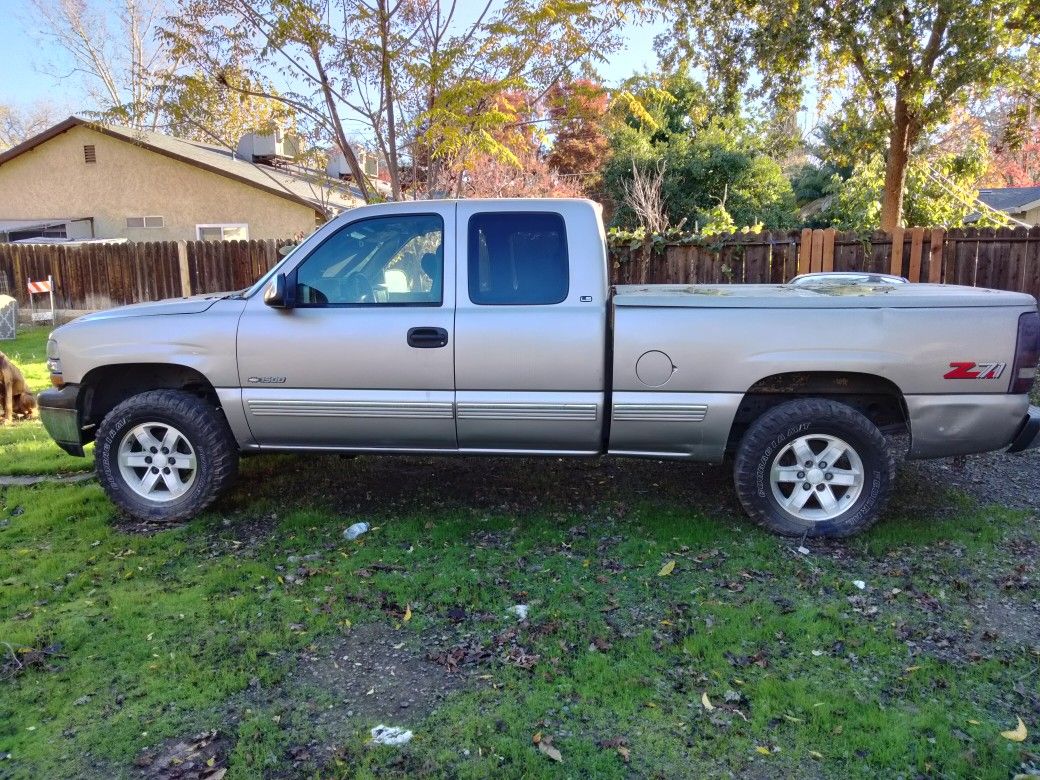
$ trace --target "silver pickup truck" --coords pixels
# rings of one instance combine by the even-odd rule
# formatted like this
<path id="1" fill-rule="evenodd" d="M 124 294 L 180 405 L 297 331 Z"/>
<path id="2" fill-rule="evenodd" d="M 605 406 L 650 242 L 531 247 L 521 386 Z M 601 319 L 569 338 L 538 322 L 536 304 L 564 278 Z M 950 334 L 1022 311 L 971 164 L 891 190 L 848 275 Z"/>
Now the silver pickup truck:
<path id="1" fill-rule="evenodd" d="M 604 229 L 597 204 L 582 200 L 461 200 L 393 203 L 353 209 L 316 231 L 255 285 L 244 291 L 129 306 L 86 316 L 55 330 L 47 348 L 53 387 L 38 398 L 44 425 L 60 446 L 77 455 L 93 439 L 98 477 L 114 503 L 138 519 L 173 520 L 197 515 L 231 484 L 242 452 L 307 452 L 586 456 L 609 455 L 733 462 L 736 490 L 749 515 L 779 534 L 846 537 L 875 521 L 891 489 L 895 462 L 887 433 L 909 435 L 909 458 L 928 458 L 1040 446 L 1040 410 L 1027 400 L 1040 356 L 1040 321 L 1035 300 L 1029 295 L 963 287 L 890 283 L 870 278 L 806 279 L 790 285 L 609 286 Z"/>

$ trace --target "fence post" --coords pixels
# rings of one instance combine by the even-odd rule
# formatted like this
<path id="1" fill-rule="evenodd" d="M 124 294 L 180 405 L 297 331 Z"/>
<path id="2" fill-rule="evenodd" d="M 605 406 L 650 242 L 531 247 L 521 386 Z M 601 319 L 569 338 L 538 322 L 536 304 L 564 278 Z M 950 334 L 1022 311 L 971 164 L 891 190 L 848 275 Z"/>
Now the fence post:
<path id="1" fill-rule="evenodd" d="M 182 295 L 185 297 L 191 296 L 193 292 L 191 287 L 190 270 L 188 261 L 187 244 L 183 239 L 176 242 Z"/>

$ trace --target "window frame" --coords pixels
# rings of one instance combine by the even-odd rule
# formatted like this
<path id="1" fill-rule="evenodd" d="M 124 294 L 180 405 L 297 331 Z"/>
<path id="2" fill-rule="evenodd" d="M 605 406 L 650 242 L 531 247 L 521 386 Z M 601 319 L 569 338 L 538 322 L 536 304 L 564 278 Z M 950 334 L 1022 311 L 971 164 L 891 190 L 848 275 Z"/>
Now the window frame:
<path id="1" fill-rule="evenodd" d="M 444 306 L 445 290 L 448 281 L 445 274 L 446 260 L 445 242 L 446 238 L 446 228 L 444 216 L 437 212 L 407 212 L 399 214 L 389 214 L 365 216 L 344 225 L 326 237 L 303 257 L 286 275 L 286 288 L 292 290 L 293 308 L 324 310 L 322 309 L 353 309 L 358 308 L 369 309 L 410 307 L 415 308 L 440 308 Z M 318 304 L 302 303 L 297 300 L 298 272 L 308 261 L 328 243 L 345 231 L 349 231 L 362 222 L 381 219 L 396 219 L 414 217 L 434 217 L 439 221 L 441 237 L 441 286 L 439 299 L 435 301 L 408 301 L 360 303 L 350 302 Z"/>
<path id="2" fill-rule="evenodd" d="M 157 215 L 146 215 L 142 216 L 126 216 L 126 229 L 131 230 L 144 230 L 165 229 L 165 217 Z M 151 225 L 147 224 L 149 219 L 155 220 L 156 219 L 160 220 L 160 225 Z M 137 220 L 141 220 L 141 225 L 130 225 L 130 219 Z"/>
<path id="3" fill-rule="evenodd" d="M 495 211 L 473 212 L 467 219 L 466 232 L 467 262 L 466 282 L 468 301 L 475 306 L 552 306 L 565 303 L 571 295 L 571 269 L 567 221 L 563 214 L 555 211 L 535 210 L 523 210 Z M 471 253 L 471 233 L 474 219 L 489 216 L 540 216 L 554 218 L 559 222 L 563 243 L 563 249 L 566 263 L 565 272 L 566 282 L 562 297 L 555 301 L 535 303 L 527 302 L 482 302 L 474 300 L 473 275 L 480 259 Z"/>
<path id="4" fill-rule="evenodd" d="M 202 239 L 201 234 L 203 229 L 221 228 L 221 241 L 236 240 L 249 240 L 249 227 L 248 223 L 208 223 L 206 224 L 196 224 L 196 240 L 202 241 L 205 240 L 215 240 L 213 239 Z M 228 239 L 224 238 L 224 228 L 244 228 L 247 236 L 243 239 Z"/>

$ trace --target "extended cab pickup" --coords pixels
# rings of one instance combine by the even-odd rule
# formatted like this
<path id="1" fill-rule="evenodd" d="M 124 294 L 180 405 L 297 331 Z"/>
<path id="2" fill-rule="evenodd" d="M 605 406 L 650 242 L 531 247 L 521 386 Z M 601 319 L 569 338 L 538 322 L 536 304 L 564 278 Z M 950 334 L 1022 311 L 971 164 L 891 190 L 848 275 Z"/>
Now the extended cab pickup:
<path id="1" fill-rule="evenodd" d="M 1040 355 L 1040 317 L 1033 297 L 1012 292 L 839 277 L 784 285 L 609 286 L 605 236 L 597 205 L 584 200 L 464 200 L 388 203 L 351 210 L 317 230 L 253 287 L 244 291 L 129 306 L 86 316 L 55 330 L 47 348 L 54 388 L 39 397 L 43 424 L 62 448 L 77 455 L 93 439 L 99 479 L 116 505 L 139 518 L 171 520 L 192 516 L 207 506 L 233 481 L 241 452 L 326 452 L 586 456 L 611 455 L 732 462 L 739 499 L 752 517 L 781 534 L 844 536 L 863 529 L 877 517 L 893 482 L 894 458 L 887 433 L 909 434 L 909 457 L 925 458 L 1040 446 L 1040 411 L 1027 400 Z"/>

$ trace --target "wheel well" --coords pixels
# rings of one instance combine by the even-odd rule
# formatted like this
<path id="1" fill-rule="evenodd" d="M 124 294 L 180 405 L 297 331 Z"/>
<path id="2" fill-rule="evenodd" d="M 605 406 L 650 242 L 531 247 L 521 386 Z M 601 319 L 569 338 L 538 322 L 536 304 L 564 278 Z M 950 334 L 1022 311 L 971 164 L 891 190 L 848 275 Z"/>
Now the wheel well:
<path id="1" fill-rule="evenodd" d="M 170 389 L 184 390 L 195 394 L 219 408 L 219 402 L 215 389 L 202 373 L 189 367 L 175 364 L 158 364 L 141 363 L 109 365 L 92 369 L 82 380 L 83 398 L 81 413 L 81 423 L 91 434 L 107 413 L 125 399 L 149 390 Z"/>
<path id="2" fill-rule="evenodd" d="M 732 454 L 750 425 L 766 411 L 782 403 L 799 398 L 828 398 L 851 406 L 869 419 L 884 433 L 894 435 L 909 434 L 908 414 L 903 395 L 897 385 L 885 378 L 869 374 L 849 372 L 790 372 L 768 376 L 753 384 L 744 395 L 736 413 L 727 445 L 727 455 Z"/>

